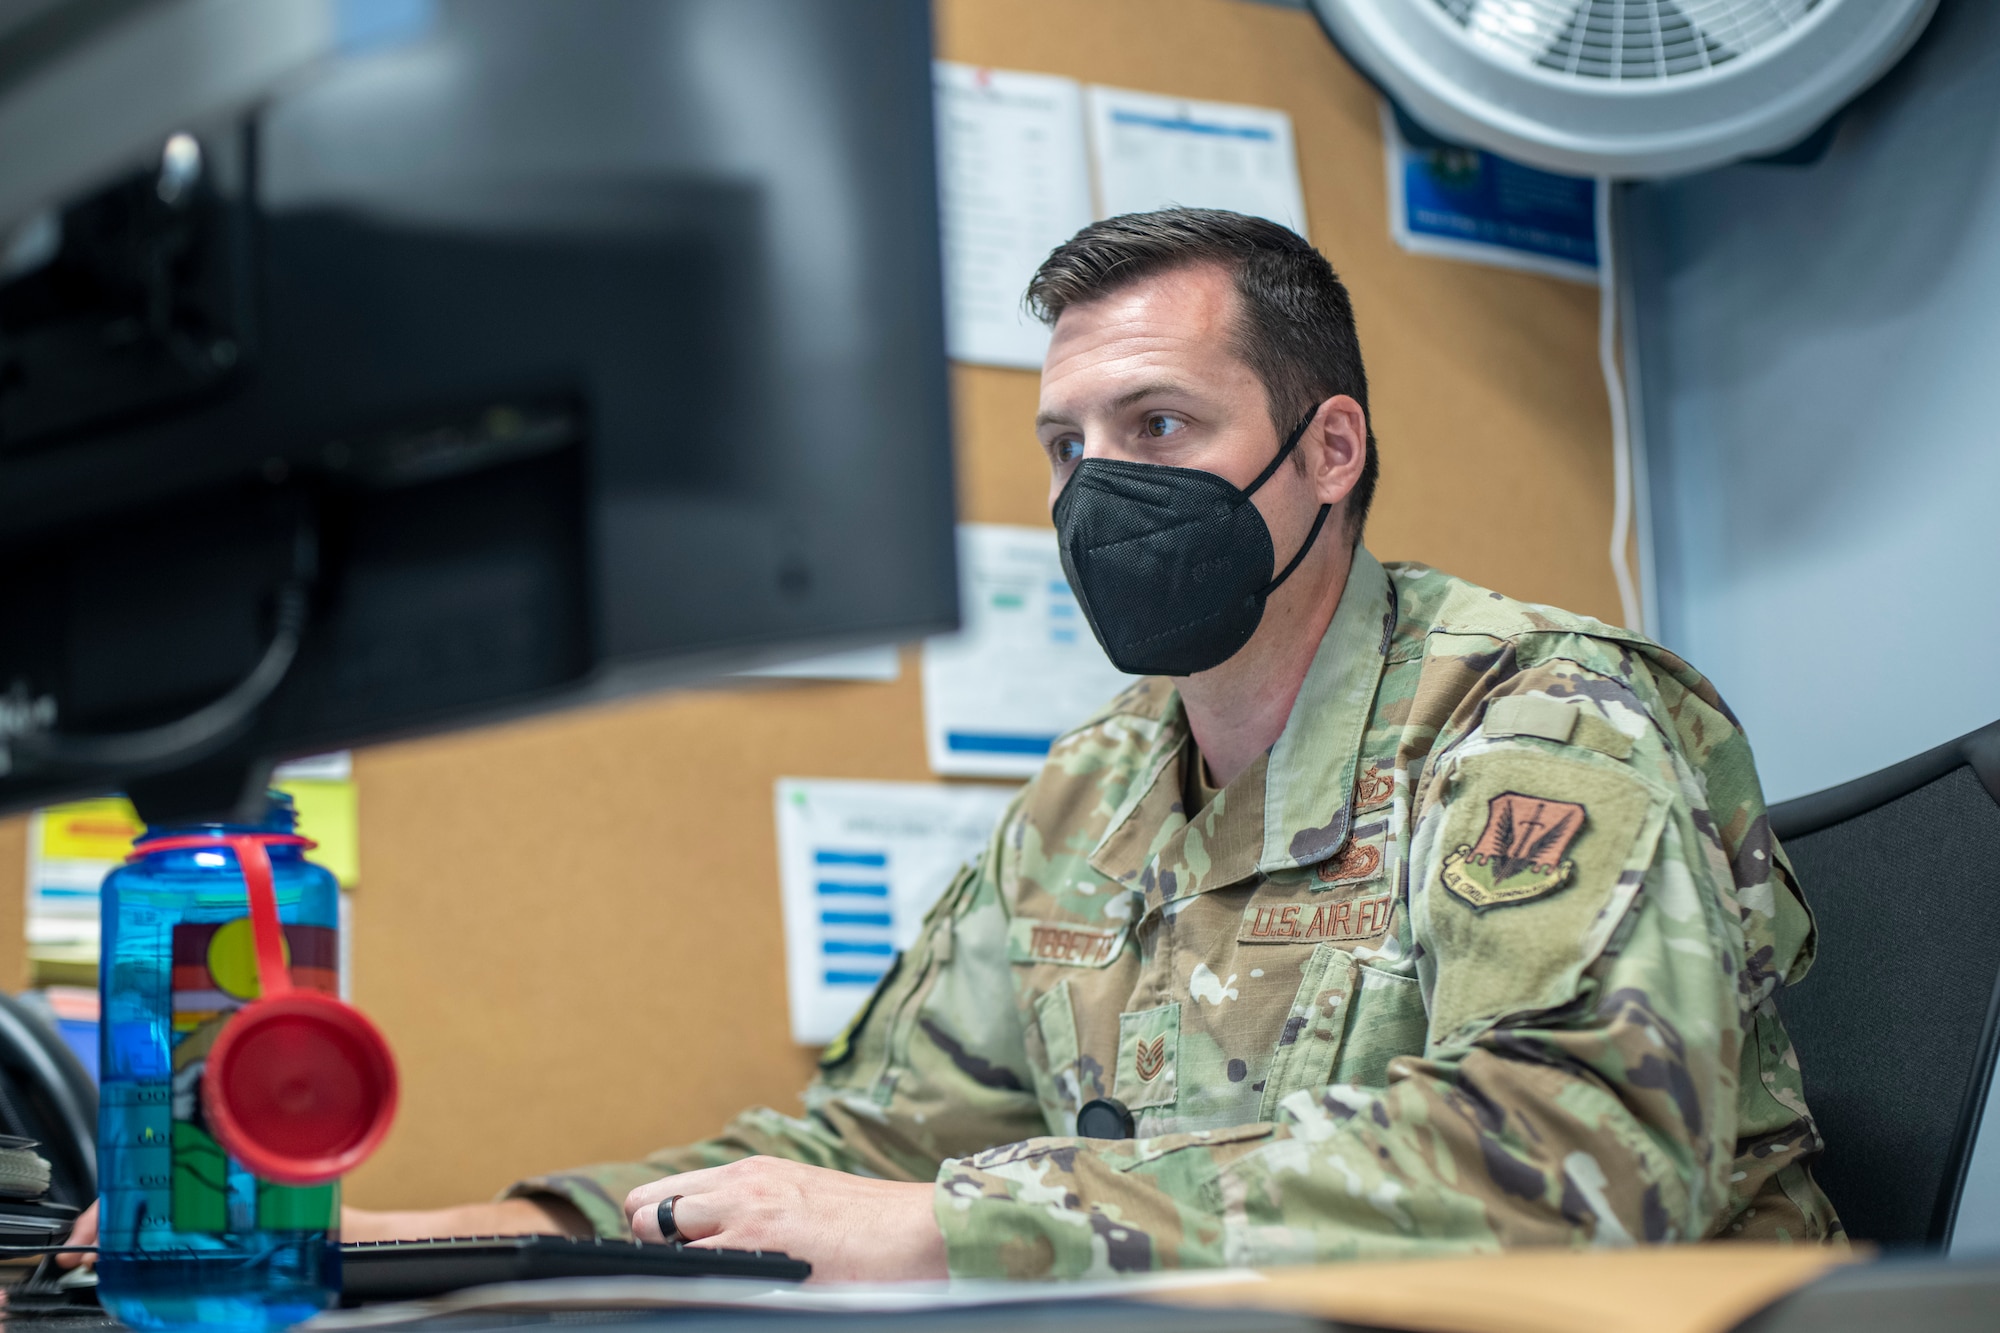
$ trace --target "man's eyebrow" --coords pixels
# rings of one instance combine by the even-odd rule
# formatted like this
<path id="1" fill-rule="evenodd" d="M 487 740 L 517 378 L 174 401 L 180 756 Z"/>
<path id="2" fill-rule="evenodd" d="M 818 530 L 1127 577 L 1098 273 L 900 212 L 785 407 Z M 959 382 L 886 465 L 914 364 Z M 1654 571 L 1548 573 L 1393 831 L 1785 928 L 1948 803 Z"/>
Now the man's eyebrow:
<path id="1" fill-rule="evenodd" d="M 1113 411 L 1122 410 L 1148 398 L 1166 396 L 1182 395 L 1189 392 L 1183 384 L 1169 380 L 1156 380 L 1139 385 L 1121 394 L 1111 402 L 1110 407 Z M 1037 414 L 1035 425 L 1038 430 L 1046 426 L 1074 424 L 1074 419 L 1065 412 L 1045 410 Z"/>
<path id="2" fill-rule="evenodd" d="M 1127 408 L 1147 398 L 1185 394 L 1189 391 L 1178 382 L 1167 380 L 1158 380 L 1142 384 L 1118 396 L 1110 405 L 1115 411 Z"/>

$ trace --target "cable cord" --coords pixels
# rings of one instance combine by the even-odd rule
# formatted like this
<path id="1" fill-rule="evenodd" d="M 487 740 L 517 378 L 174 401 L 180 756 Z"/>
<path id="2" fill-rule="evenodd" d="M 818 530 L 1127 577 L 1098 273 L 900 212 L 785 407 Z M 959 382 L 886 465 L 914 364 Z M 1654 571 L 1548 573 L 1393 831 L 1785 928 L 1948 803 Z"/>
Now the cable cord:
<path id="1" fill-rule="evenodd" d="M 1630 565 L 1629 548 L 1632 520 L 1633 498 L 1632 453 L 1626 397 L 1618 362 L 1617 276 L 1612 218 L 1613 180 L 1601 176 L 1595 183 L 1595 224 L 1600 292 L 1599 311 L 1599 358 L 1610 408 L 1614 473 L 1614 508 L 1609 552 L 1625 627 L 1643 632 L 1643 612 Z"/>
<path id="2" fill-rule="evenodd" d="M 295 537 L 293 573 L 278 593 L 273 635 L 261 658 L 246 676 L 220 698 L 173 722 L 148 729 L 100 736 L 71 736 L 45 728 L 27 729 L 9 737 L 0 732 L 0 758 L 10 758 L 17 767 L 24 761 L 83 770 L 118 770 L 197 758 L 239 733 L 287 677 L 297 657 L 308 616 L 309 595 L 317 564 L 317 535 L 307 523 Z"/>

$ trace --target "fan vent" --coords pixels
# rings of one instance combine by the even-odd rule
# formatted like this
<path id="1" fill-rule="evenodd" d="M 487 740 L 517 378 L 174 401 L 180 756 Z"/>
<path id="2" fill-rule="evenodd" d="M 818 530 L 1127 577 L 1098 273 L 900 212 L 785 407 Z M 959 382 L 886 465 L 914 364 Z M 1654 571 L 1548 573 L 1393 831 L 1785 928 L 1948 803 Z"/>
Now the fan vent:
<path id="1" fill-rule="evenodd" d="M 1702 72 L 1781 41 L 1817 9 L 1822 0 L 1431 0 L 1481 48 L 1506 59 L 1567 75 L 1610 80 L 1668 79 Z"/>

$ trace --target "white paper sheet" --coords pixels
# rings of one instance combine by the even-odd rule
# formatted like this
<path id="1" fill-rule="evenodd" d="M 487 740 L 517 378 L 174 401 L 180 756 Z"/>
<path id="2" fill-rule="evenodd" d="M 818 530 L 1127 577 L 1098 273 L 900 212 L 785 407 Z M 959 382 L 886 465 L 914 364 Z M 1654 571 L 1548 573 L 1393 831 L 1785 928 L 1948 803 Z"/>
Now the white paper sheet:
<path id="1" fill-rule="evenodd" d="M 1226 209 L 1271 219 L 1307 236 L 1307 223 L 1290 119 L 1284 112 L 1266 108 L 1189 100 L 1094 85 L 1087 90 L 1088 118 L 1100 217 L 1143 211 L 1174 205 Z"/>
<path id="2" fill-rule="evenodd" d="M 353 777 L 352 751 L 343 750 L 291 760 L 276 765 L 273 775 L 274 781 L 280 783 L 293 780 L 348 781 Z"/>
<path id="3" fill-rule="evenodd" d="M 931 769 L 945 775 L 1031 777 L 1039 770 L 1052 741 L 1096 712 L 1135 679 L 1115 670 L 1096 642 L 1062 570 L 1053 531 L 1004 525 L 960 524 L 958 536 L 962 630 L 925 641 L 922 659 L 926 744 Z"/>
<path id="4" fill-rule="evenodd" d="M 781 778 L 776 784 L 776 810 L 792 1030 L 796 1042 L 822 1045 L 838 1034 L 892 964 L 896 953 L 914 941 L 922 918 L 962 865 L 980 854 L 1015 789 L 1011 787 Z"/>
<path id="5" fill-rule="evenodd" d="M 818 655 L 789 662 L 733 673 L 744 677 L 870 681 L 889 682 L 897 679 L 900 671 L 898 651 L 894 645 Z"/>
<path id="6" fill-rule="evenodd" d="M 961 361 L 1038 370 L 1048 343 L 1048 331 L 1022 311 L 1021 300 L 1027 283 L 1048 252 L 1091 220 L 1091 203 L 1079 84 L 1053 76 L 935 62 L 934 89 L 947 292 L 948 354 Z"/>

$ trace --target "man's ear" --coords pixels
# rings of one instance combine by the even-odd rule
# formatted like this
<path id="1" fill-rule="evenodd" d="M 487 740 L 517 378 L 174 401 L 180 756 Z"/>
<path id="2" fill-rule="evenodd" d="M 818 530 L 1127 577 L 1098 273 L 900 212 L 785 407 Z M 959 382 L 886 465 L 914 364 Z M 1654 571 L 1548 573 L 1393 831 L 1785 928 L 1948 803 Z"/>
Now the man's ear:
<path id="1" fill-rule="evenodd" d="M 1325 399 L 1300 442 L 1299 454 L 1308 478 L 1322 504 L 1338 504 L 1347 498 L 1360 479 L 1365 466 L 1368 427 L 1365 412 L 1354 398 L 1344 394 Z"/>

